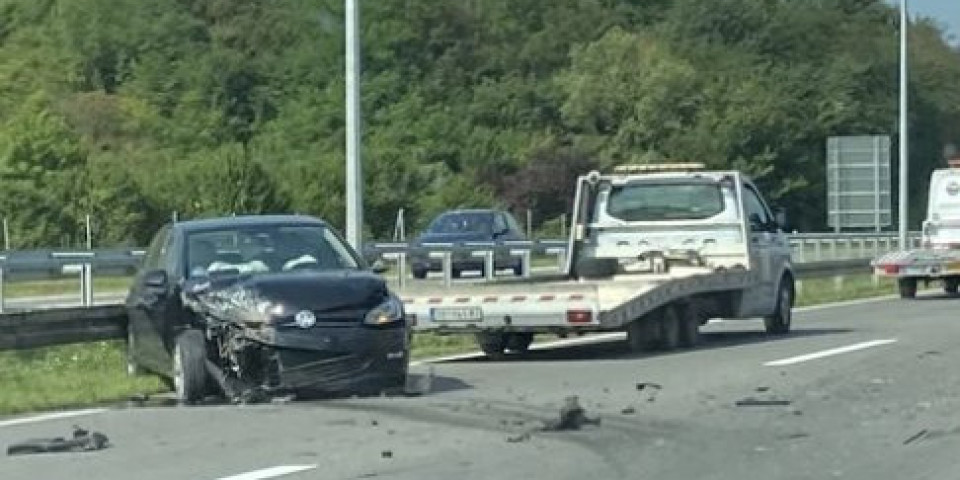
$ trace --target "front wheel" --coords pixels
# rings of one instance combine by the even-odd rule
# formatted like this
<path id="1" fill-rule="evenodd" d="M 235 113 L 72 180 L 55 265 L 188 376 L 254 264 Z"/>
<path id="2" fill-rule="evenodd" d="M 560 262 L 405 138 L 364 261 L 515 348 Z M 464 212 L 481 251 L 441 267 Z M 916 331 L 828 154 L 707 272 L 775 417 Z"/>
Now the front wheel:
<path id="1" fill-rule="evenodd" d="M 186 330 L 177 337 L 174 345 L 172 378 L 177 400 L 183 402 L 191 402 L 202 400 L 207 390 L 206 351 L 205 338 L 200 330 Z"/>
<path id="2" fill-rule="evenodd" d="M 766 333 L 775 334 L 785 334 L 790 332 L 792 320 L 792 311 L 794 300 L 794 290 L 792 282 L 788 277 L 784 277 L 781 281 L 778 292 L 776 309 L 774 313 L 764 318 Z"/>
<path id="3" fill-rule="evenodd" d="M 945 293 L 952 295 L 956 295 L 960 289 L 960 277 L 949 277 L 944 279 L 944 289 Z"/>
<path id="4" fill-rule="evenodd" d="M 912 299 L 916 297 L 917 289 L 917 278 L 899 278 L 898 281 L 898 287 L 900 298 L 905 299 Z"/>

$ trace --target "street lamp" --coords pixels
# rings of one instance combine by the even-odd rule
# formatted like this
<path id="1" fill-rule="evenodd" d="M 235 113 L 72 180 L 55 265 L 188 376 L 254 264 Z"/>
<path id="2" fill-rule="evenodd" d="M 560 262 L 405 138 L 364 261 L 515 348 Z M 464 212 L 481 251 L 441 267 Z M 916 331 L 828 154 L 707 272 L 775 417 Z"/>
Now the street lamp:
<path id="1" fill-rule="evenodd" d="M 345 0 L 346 64 L 345 80 L 346 88 L 346 186 L 346 235 L 348 243 L 358 250 L 362 248 L 363 210 L 363 189 L 360 148 L 361 125 L 360 106 L 360 61 L 358 31 L 359 15 L 357 0 Z"/>
<path id="2" fill-rule="evenodd" d="M 899 245 L 901 249 L 907 249 L 908 215 L 908 143 L 907 94 L 908 77 L 907 68 L 908 60 L 907 45 L 908 23 L 907 0 L 901 0 L 900 11 L 900 94 L 899 112 L 900 116 L 899 140 Z"/>

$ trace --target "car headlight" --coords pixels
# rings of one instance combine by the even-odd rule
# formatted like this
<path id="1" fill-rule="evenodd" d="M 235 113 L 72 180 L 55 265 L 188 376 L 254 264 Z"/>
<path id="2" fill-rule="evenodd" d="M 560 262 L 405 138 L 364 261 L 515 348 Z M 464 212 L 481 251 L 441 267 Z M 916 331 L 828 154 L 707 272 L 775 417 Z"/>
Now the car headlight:
<path id="1" fill-rule="evenodd" d="M 401 302 L 395 297 L 391 295 L 386 301 L 369 311 L 364 318 L 364 323 L 370 325 L 375 325 L 379 326 L 392 324 L 403 320 L 403 307 Z"/>

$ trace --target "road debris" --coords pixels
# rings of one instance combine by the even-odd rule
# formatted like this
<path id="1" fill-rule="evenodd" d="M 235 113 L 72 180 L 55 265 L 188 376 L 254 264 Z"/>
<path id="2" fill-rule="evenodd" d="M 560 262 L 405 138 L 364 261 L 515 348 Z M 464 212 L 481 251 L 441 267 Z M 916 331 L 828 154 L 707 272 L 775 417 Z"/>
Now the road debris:
<path id="1" fill-rule="evenodd" d="M 636 413 L 636 412 L 635 408 L 631 406 L 632 407 L 627 407 L 621 410 L 621 414 L 626 415 L 632 415 Z"/>
<path id="2" fill-rule="evenodd" d="M 577 396 L 569 396 L 565 398 L 564 405 L 561 407 L 558 420 L 548 422 L 544 427 L 545 432 L 546 431 L 579 430 L 582 426 L 591 424 L 596 425 L 600 424 L 600 418 L 588 418 L 585 411 L 580 405 L 579 400 Z"/>
<path id="3" fill-rule="evenodd" d="M 770 387 L 768 386 L 757 386 L 755 390 L 756 392 L 761 393 L 766 392 L 770 390 Z"/>
<path id="4" fill-rule="evenodd" d="M 918 432 L 905 440 L 902 444 L 907 445 L 923 438 L 928 434 L 928 429 L 923 429 Z"/>
<path id="5" fill-rule="evenodd" d="M 32 439 L 8 446 L 7 455 L 15 455 L 45 453 L 89 451 L 100 450 L 110 446 L 109 440 L 104 434 L 97 432 L 90 432 L 80 427 L 75 425 L 72 437 L 67 440 L 61 437 L 51 438 Z"/>
<path id="6" fill-rule="evenodd" d="M 636 388 L 639 392 L 649 388 L 656 390 L 661 390 L 662 386 L 658 384 L 650 382 L 641 382 L 636 384 Z"/>
<path id="7" fill-rule="evenodd" d="M 760 399 L 752 397 L 747 397 L 737 401 L 734 404 L 739 407 L 754 406 L 786 406 L 791 405 L 792 401 L 781 399 Z"/>
<path id="8" fill-rule="evenodd" d="M 378 420 L 374 419 L 373 418 L 370 422 L 371 426 L 378 426 L 379 424 Z"/>
<path id="9" fill-rule="evenodd" d="M 393 458 L 393 452 L 390 450 L 385 450 L 381 451 L 381 458 L 387 459 L 392 458 Z"/>
<path id="10" fill-rule="evenodd" d="M 507 437 L 507 443 L 518 443 L 527 441 L 531 439 L 531 436 L 530 432 L 523 432 L 519 434 Z"/>

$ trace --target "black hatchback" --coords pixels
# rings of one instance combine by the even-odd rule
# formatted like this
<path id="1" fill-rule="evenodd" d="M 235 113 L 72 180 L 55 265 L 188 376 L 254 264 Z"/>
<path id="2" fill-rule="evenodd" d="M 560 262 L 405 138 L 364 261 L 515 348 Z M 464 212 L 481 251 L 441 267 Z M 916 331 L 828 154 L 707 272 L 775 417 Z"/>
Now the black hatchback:
<path id="1" fill-rule="evenodd" d="M 409 361 L 409 329 L 400 300 L 389 290 L 378 268 L 369 268 L 341 236 L 321 220 L 304 216 L 244 216 L 181 222 L 165 226 L 155 236 L 126 301 L 128 312 L 128 364 L 131 372 L 147 370 L 167 378 L 181 401 L 196 401 L 211 393 L 222 393 L 234 399 L 270 392 L 371 392 L 403 388 Z"/>

